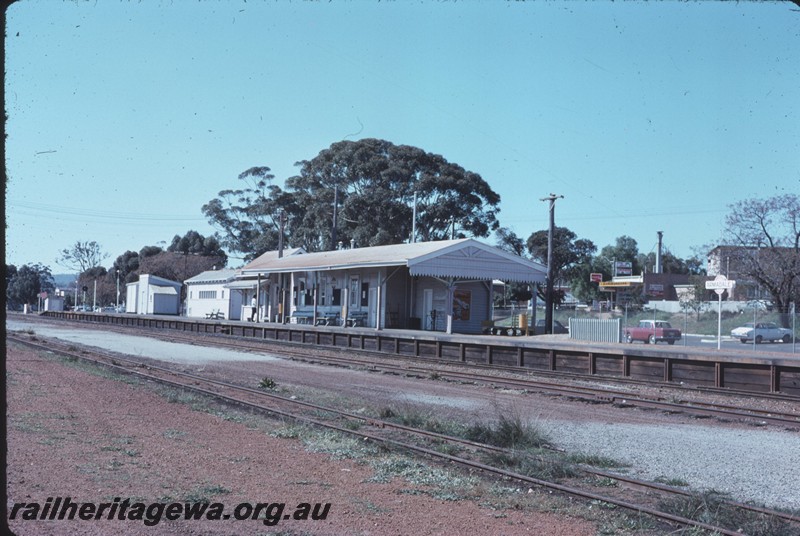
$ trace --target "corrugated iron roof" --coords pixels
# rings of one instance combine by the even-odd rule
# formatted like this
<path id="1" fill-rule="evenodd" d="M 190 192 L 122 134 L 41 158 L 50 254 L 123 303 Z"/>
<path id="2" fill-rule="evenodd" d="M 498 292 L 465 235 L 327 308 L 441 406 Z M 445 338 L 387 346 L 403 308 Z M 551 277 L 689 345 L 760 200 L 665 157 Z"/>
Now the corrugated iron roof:
<path id="1" fill-rule="evenodd" d="M 300 254 L 290 256 L 266 258 L 260 257 L 241 269 L 243 274 L 266 273 L 285 273 L 299 271 L 320 271 L 393 266 L 408 266 L 412 275 L 425 275 L 439 277 L 454 277 L 486 280 L 499 279 L 528 282 L 544 281 L 545 270 L 542 265 L 471 239 L 453 240 L 369 247 Z"/>
<path id="2" fill-rule="evenodd" d="M 258 268 L 280 258 L 279 253 L 276 249 L 272 251 L 267 251 L 243 267 L 242 270 L 249 270 L 252 268 Z M 303 248 L 285 248 L 283 252 L 283 258 L 306 253 Z"/>
<path id="3" fill-rule="evenodd" d="M 234 277 L 239 272 L 235 269 L 221 269 L 219 270 L 211 270 L 202 272 L 184 281 L 185 284 L 190 284 L 217 282 L 225 282 Z"/>

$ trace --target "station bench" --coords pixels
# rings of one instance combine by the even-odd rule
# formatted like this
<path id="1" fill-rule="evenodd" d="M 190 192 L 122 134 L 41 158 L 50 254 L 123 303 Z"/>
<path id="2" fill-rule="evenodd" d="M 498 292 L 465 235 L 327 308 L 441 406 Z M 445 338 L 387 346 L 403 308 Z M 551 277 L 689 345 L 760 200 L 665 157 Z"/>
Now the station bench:
<path id="1" fill-rule="evenodd" d="M 290 315 L 289 321 L 298 324 L 311 324 L 313 320 L 313 312 L 309 311 L 295 311 Z"/>
<path id="2" fill-rule="evenodd" d="M 339 320 L 340 316 L 338 312 L 325 312 L 318 315 L 316 321 L 316 326 L 335 326 L 339 325 Z"/>
<path id="3" fill-rule="evenodd" d="M 367 316 L 367 312 L 355 312 L 348 314 L 346 325 L 348 327 L 362 327 L 366 325 Z"/>

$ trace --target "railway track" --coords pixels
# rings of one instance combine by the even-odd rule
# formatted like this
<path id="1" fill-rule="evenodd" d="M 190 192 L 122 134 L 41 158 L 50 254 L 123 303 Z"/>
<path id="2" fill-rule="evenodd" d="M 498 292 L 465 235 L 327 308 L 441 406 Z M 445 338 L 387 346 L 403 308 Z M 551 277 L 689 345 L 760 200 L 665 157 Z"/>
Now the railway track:
<path id="1" fill-rule="evenodd" d="M 686 414 L 701 418 L 710 417 L 722 420 L 736 420 L 754 423 L 758 425 L 770 424 L 800 430 L 800 411 L 784 412 L 704 400 L 698 398 L 698 394 L 720 395 L 788 402 L 800 409 L 800 397 L 775 393 L 755 393 L 724 389 L 685 387 L 672 383 L 652 382 L 623 378 L 595 377 L 570 373 L 548 373 L 544 371 L 522 371 L 518 368 L 465 363 L 423 357 L 391 356 L 391 361 L 402 361 L 402 365 L 392 364 L 386 354 L 365 350 L 330 347 L 312 347 L 285 342 L 244 339 L 223 334 L 191 335 L 173 332 L 166 334 L 159 330 L 147 330 L 148 335 L 170 341 L 252 351 L 265 351 L 295 360 L 349 367 L 367 367 L 375 371 L 404 375 L 434 376 L 440 380 L 491 385 L 496 387 L 546 393 L 624 408 L 634 407 L 656 409 L 667 413 Z M 583 385 L 577 382 L 599 382 L 621 386 L 658 387 L 672 392 L 669 398 L 648 396 L 634 393 L 629 390 Z M 102 329 L 122 333 L 131 333 L 129 328 L 106 325 Z M 504 372 L 511 376 L 499 376 L 496 372 Z M 537 379 L 542 376 L 551 380 Z"/>
<path id="2" fill-rule="evenodd" d="M 511 456 L 517 454 L 509 450 L 396 423 L 341 411 L 337 409 L 288 398 L 261 390 L 178 371 L 132 359 L 94 350 L 73 351 L 65 344 L 35 342 L 20 336 L 8 335 L 6 339 L 43 351 L 52 352 L 70 359 L 79 359 L 147 380 L 213 397 L 226 403 L 290 419 L 312 426 L 326 428 L 399 449 L 484 472 L 495 476 L 544 488 L 588 500 L 601 502 L 651 516 L 673 525 L 692 527 L 727 535 L 741 535 L 742 531 L 676 515 L 655 507 L 653 495 L 692 498 L 692 493 L 677 488 L 630 478 L 613 473 L 583 467 L 580 473 L 600 478 L 612 479 L 621 483 L 629 490 L 646 490 L 645 496 L 627 494 L 621 497 L 598 492 L 586 486 L 578 486 L 534 477 L 481 461 L 474 453 L 489 452 Z M 725 500 L 724 507 L 767 518 L 772 522 L 784 524 L 790 530 L 800 530 L 800 517 L 791 514 Z M 459 448 L 459 455 L 447 454 L 431 447 L 430 440 Z M 334 416 L 333 422 L 307 416 L 310 411 Z M 347 424 L 351 420 L 359 423 L 358 430 Z M 365 432 L 362 426 L 370 426 L 370 432 Z M 409 437 L 417 438 L 417 442 L 409 442 Z"/>

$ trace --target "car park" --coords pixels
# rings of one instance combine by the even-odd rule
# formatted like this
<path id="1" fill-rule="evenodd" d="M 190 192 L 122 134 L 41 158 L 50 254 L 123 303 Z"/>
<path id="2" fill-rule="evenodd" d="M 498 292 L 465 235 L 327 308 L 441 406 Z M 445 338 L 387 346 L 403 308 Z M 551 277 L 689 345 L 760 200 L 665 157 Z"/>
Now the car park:
<path id="1" fill-rule="evenodd" d="M 731 331 L 731 337 L 739 339 L 743 344 L 753 340 L 757 344 L 767 341 L 775 342 L 780 341 L 787 343 L 792 342 L 793 338 L 792 330 L 780 327 L 776 324 L 772 322 L 763 322 L 755 323 L 755 330 L 754 323 L 750 322 L 736 328 Z"/>

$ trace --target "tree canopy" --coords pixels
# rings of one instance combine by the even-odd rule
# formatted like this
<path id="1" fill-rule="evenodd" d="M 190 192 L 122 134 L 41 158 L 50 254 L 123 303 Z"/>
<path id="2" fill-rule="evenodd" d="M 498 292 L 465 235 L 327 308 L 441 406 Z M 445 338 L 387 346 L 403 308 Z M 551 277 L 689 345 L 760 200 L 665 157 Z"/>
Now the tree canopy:
<path id="1" fill-rule="evenodd" d="M 594 243 L 585 239 L 578 239 L 576 234 L 567 228 L 555 226 L 553 230 L 553 252 L 552 256 L 555 279 L 564 282 L 570 281 L 574 276 L 578 267 L 587 265 L 591 262 L 592 256 L 596 250 Z M 548 230 L 540 230 L 531 234 L 525 243 L 533 259 L 546 265 L 548 256 Z"/>
<path id="2" fill-rule="evenodd" d="M 102 261 L 108 257 L 108 254 L 103 252 L 101 247 L 96 241 L 77 241 L 73 246 L 63 249 L 60 256 L 55 262 L 69 269 L 80 272 L 84 272 L 89 269 L 100 265 Z"/>
<path id="3" fill-rule="evenodd" d="M 7 264 L 7 276 L 11 271 L 14 274 L 7 281 L 6 295 L 9 307 L 16 308 L 24 304 L 31 304 L 36 302 L 41 292 L 52 292 L 55 288 L 54 280 L 49 268 L 38 263 L 28 265 L 24 265 L 18 268 L 11 265 L 12 271 Z"/>
<path id="4" fill-rule="evenodd" d="M 339 242 L 371 246 L 406 242 L 411 238 L 415 197 L 417 212 L 416 239 L 426 241 L 468 236 L 485 237 L 498 227 L 497 215 L 500 198 L 479 175 L 421 149 L 377 139 L 336 142 L 312 159 L 298 162 L 299 174 L 287 179 L 284 191 L 272 183 L 274 177 L 266 166 L 251 168 L 238 175 L 244 186 L 240 189 L 220 191 L 217 198 L 204 205 L 203 212 L 222 235 L 222 245 L 251 259 L 278 246 L 281 214 L 286 214 L 286 244 L 316 251 L 336 248 Z"/>
<path id="5" fill-rule="evenodd" d="M 217 238 L 213 236 L 205 237 L 194 230 L 190 230 L 182 237 L 176 234 L 166 251 L 173 252 L 182 253 L 186 255 L 195 255 L 215 257 L 220 268 L 227 263 L 227 255 L 222 248 Z"/>
<path id="6" fill-rule="evenodd" d="M 238 179 L 244 184 L 240 189 L 227 189 L 219 192 L 218 197 L 209 202 L 201 208 L 212 226 L 222 232 L 221 245 L 233 252 L 242 253 L 246 260 L 251 260 L 266 251 L 277 249 L 279 240 L 280 212 L 286 210 L 292 211 L 292 197 L 285 194 L 278 186 L 271 183 L 274 178 L 268 166 L 251 167 L 238 175 Z"/>
<path id="7" fill-rule="evenodd" d="M 334 241 L 348 242 L 352 239 L 365 246 L 401 243 L 410 239 L 412 235 L 414 204 L 416 198 L 416 240 L 431 241 L 464 236 L 485 237 L 499 226 L 497 215 L 500 198 L 479 175 L 448 161 L 440 155 L 428 153 L 419 148 L 376 139 L 335 142 L 311 160 L 299 162 L 300 174 L 287 180 L 287 189 L 294 197 L 297 211 L 292 226 L 292 237 L 301 245 L 312 250 L 337 247 Z"/>

